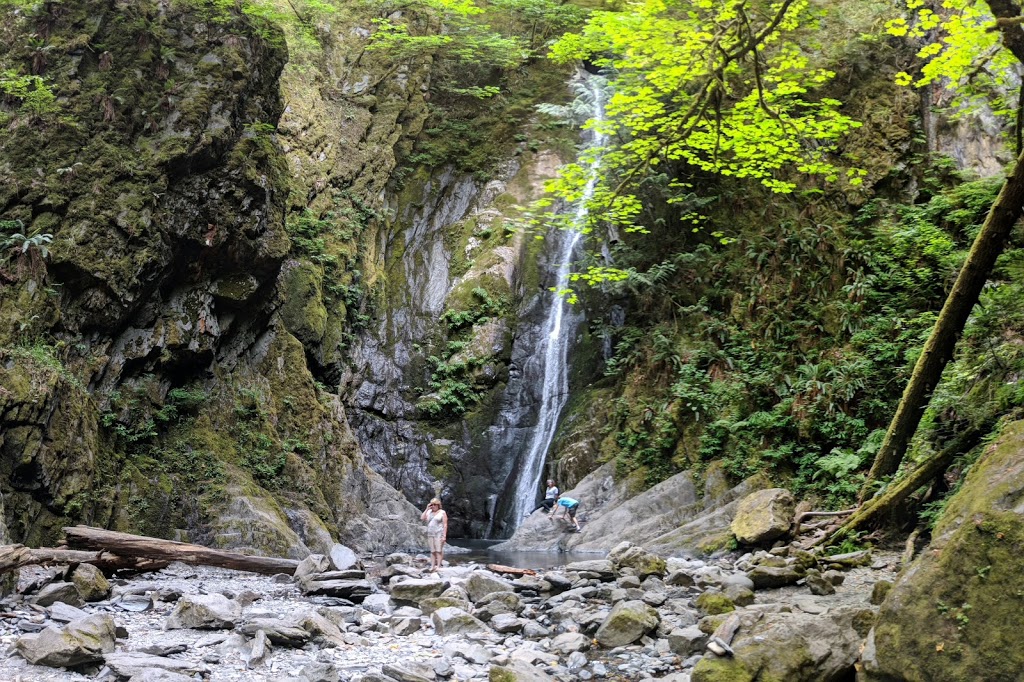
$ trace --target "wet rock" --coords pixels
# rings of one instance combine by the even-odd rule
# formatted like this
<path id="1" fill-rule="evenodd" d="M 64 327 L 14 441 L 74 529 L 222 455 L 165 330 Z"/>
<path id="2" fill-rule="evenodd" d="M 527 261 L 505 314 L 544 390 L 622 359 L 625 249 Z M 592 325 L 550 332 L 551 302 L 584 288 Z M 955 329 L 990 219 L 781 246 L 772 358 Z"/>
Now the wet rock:
<path id="1" fill-rule="evenodd" d="M 627 601 L 616 604 L 606 619 L 602 622 L 595 635 L 595 639 L 603 646 L 608 647 L 624 646 L 634 642 L 657 626 L 660 618 L 656 610 L 640 601 Z"/>
<path id="2" fill-rule="evenodd" d="M 198 629 L 231 629 L 241 618 L 241 609 L 238 603 L 219 594 L 187 595 L 181 598 L 168 618 L 165 627 L 169 629 L 191 628 Z"/>
<path id="3" fill-rule="evenodd" d="M 106 653 L 113 652 L 116 642 L 116 628 L 113 618 L 108 615 L 96 614 L 70 623 L 62 627 L 54 626 L 47 627 L 37 634 L 24 635 L 15 642 L 16 649 L 29 663 L 54 667 L 66 667 L 101 661 Z"/>
<path id="4" fill-rule="evenodd" d="M 770 488 L 752 493 L 741 500 L 738 505 L 730 529 L 739 542 L 746 544 L 759 544 L 772 541 L 788 533 L 794 517 L 795 499 L 788 490 L 780 488 Z"/>

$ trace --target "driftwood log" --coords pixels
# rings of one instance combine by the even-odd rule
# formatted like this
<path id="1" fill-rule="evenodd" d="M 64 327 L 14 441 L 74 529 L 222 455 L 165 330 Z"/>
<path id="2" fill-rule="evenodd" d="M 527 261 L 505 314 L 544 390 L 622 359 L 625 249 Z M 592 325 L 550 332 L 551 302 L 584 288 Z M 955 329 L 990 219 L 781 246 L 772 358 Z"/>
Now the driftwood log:
<path id="1" fill-rule="evenodd" d="M 73 548 L 112 552 L 120 556 L 137 557 L 161 561 L 176 561 L 196 565 L 205 565 L 270 575 L 280 573 L 294 574 L 298 561 L 282 558 L 252 556 L 209 548 L 198 545 L 150 537 L 134 535 L 85 526 L 64 527 L 66 543 Z"/>
<path id="2" fill-rule="evenodd" d="M 85 563 L 94 565 L 102 571 L 109 573 L 118 570 L 128 570 L 145 571 L 158 570 L 168 565 L 169 561 L 163 561 L 137 557 L 123 556 L 104 551 L 86 551 L 55 548 L 29 548 L 19 544 L 0 546 L 0 575 L 28 565 L 73 564 Z"/>
<path id="3" fill-rule="evenodd" d="M 537 575 L 536 571 L 532 570 L 496 564 L 487 564 L 487 569 L 493 572 L 503 574 L 519 576 L 533 576 Z"/>

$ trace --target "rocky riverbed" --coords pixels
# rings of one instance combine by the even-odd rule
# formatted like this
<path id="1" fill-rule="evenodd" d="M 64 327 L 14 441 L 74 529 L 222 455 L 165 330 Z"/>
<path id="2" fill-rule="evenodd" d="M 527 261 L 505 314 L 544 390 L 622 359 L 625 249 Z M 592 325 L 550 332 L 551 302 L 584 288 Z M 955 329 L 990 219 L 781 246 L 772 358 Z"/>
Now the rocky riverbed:
<path id="1" fill-rule="evenodd" d="M 434 574 L 421 570 L 426 558 L 395 554 L 376 567 L 310 556 L 293 575 L 266 576 L 176 563 L 160 571 L 107 582 L 97 572 L 81 567 L 72 574 L 61 568 L 23 568 L 17 592 L 0 602 L 0 681 L 60 680 L 143 681 L 410 682 L 485 679 L 502 681 L 667 679 L 676 682 L 710 680 L 722 666 L 754 676 L 765 670 L 789 680 L 824 680 L 851 673 L 873 617 L 872 586 L 895 576 L 895 554 L 856 554 L 832 559 L 786 548 L 710 560 L 662 558 L 624 542 L 605 557 L 519 577 L 506 576 L 475 564 L 447 567 Z M 719 657 L 707 650 L 708 637 L 733 613 L 740 624 L 728 655 Z"/>

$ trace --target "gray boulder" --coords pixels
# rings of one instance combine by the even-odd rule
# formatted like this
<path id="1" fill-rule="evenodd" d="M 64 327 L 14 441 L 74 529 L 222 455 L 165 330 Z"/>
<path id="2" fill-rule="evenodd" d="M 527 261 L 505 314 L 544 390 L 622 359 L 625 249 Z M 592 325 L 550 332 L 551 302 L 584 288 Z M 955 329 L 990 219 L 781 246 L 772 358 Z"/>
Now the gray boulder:
<path id="1" fill-rule="evenodd" d="M 472 602 L 476 603 L 488 595 L 497 592 L 513 592 L 514 588 L 512 583 L 489 573 L 475 571 L 469 577 L 464 586 Z"/>
<path id="2" fill-rule="evenodd" d="M 39 606 L 46 607 L 58 602 L 62 602 L 69 605 L 79 607 L 84 605 L 84 601 L 75 584 L 70 582 L 58 582 L 45 585 L 31 601 L 33 603 Z"/>
<path id="3" fill-rule="evenodd" d="M 311 554 L 300 561 L 293 574 L 295 579 L 301 579 L 309 576 L 326 572 L 331 569 L 331 562 L 328 556 L 317 554 Z"/>
<path id="4" fill-rule="evenodd" d="M 232 629 L 241 617 L 241 608 L 238 603 L 219 594 L 209 594 L 207 595 L 185 595 L 179 599 L 165 625 L 166 629 L 181 629 L 185 628 L 202 629 Z"/>
<path id="5" fill-rule="evenodd" d="M 342 571 L 361 567 L 359 557 L 353 550 L 346 546 L 341 544 L 335 544 L 331 547 L 329 558 L 333 569 Z"/>
<path id="6" fill-rule="evenodd" d="M 467 612 L 453 607 L 443 607 L 431 613 L 431 620 L 438 635 L 451 635 L 490 631 L 487 625 Z"/>
<path id="7" fill-rule="evenodd" d="M 330 596 L 345 599 L 356 603 L 360 602 L 373 593 L 374 587 L 370 581 L 363 579 L 342 579 L 316 580 L 311 575 L 300 580 L 300 588 L 306 596 Z"/>
<path id="8" fill-rule="evenodd" d="M 385 663 L 382 667 L 382 673 L 390 679 L 396 680 L 399 682 L 433 682 L 435 678 L 435 674 L 431 665 L 424 662 L 406 661 L 399 664 L 391 664 Z"/>
<path id="9" fill-rule="evenodd" d="M 747 544 L 758 544 L 772 541 L 787 534 L 794 519 L 795 507 L 795 499 L 788 490 L 781 488 L 770 488 L 752 493 L 741 500 L 738 505 L 730 529 L 739 542 Z"/>
<path id="10" fill-rule="evenodd" d="M 391 598 L 397 601 L 418 604 L 426 599 L 439 596 L 445 591 L 445 582 L 435 579 L 410 579 L 390 584 Z"/>
<path id="11" fill-rule="evenodd" d="M 656 627 L 660 621 L 660 617 L 657 611 L 641 601 L 634 600 L 617 603 L 596 631 L 595 638 L 601 645 L 609 648 L 628 645 L 636 641 Z"/>
<path id="12" fill-rule="evenodd" d="M 500 633 L 507 634 L 514 633 L 522 631 L 525 622 L 512 613 L 503 613 L 493 616 L 488 622 L 489 626 L 496 631 Z"/>
<path id="13" fill-rule="evenodd" d="M 674 653 L 685 658 L 689 656 L 703 651 L 709 637 L 696 625 L 692 625 L 685 628 L 671 630 L 668 636 L 669 649 Z"/>
<path id="14" fill-rule="evenodd" d="M 551 644 L 551 648 L 563 654 L 588 650 L 591 643 L 589 638 L 582 634 L 577 632 L 565 632 L 552 639 Z"/>
<path id="15" fill-rule="evenodd" d="M 19 638 L 15 644 L 17 650 L 29 663 L 54 667 L 68 667 L 102 660 L 104 655 L 113 651 L 116 643 L 116 628 L 113 618 L 108 615 L 95 614 L 70 623 L 63 627 L 51 626 L 36 634 L 25 635 Z"/>

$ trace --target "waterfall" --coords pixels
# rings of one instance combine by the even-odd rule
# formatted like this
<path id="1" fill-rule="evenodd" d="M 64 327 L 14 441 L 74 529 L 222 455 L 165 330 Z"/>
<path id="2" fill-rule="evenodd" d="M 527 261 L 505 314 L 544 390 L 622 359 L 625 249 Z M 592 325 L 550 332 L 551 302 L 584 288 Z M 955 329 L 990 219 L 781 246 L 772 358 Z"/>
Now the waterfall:
<path id="1" fill-rule="evenodd" d="M 534 507 L 539 494 L 545 459 L 556 432 L 561 413 L 568 399 L 569 349 L 576 324 L 582 316 L 573 312 L 561 292 L 568 288 L 574 254 L 584 235 L 582 231 L 587 213 L 587 205 L 594 192 L 600 168 L 600 154 L 594 154 L 589 161 L 587 182 L 580 200 L 576 205 L 572 229 L 555 229 L 548 239 L 554 242 L 552 262 L 556 265 L 554 292 L 549 293 L 550 298 L 542 327 L 541 348 L 536 349 L 537 356 L 542 356 L 541 385 L 537 423 L 528 437 L 519 465 L 513 472 L 513 483 L 506 489 L 514 496 L 511 504 L 510 525 L 513 530 Z M 603 121 L 602 78 L 590 75 L 585 80 L 590 99 L 590 118 L 595 121 Z M 593 133 L 588 143 L 589 148 L 602 148 L 606 143 L 605 135 Z"/>

